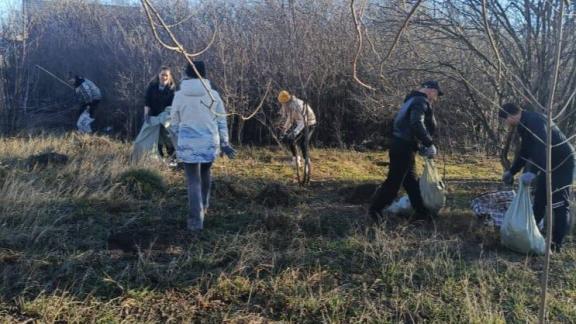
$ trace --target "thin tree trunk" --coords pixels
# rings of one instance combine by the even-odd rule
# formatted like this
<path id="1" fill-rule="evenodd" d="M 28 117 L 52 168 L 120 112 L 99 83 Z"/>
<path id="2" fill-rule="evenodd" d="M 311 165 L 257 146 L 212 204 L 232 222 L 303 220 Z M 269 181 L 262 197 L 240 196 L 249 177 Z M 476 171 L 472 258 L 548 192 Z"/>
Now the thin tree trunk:
<path id="1" fill-rule="evenodd" d="M 558 78 L 562 48 L 563 20 L 564 2 L 560 0 L 560 8 L 558 14 L 558 33 L 556 47 L 556 56 L 554 66 L 554 71 L 547 108 L 547 118 L 546 175 L 547 214 L 546 231 L 546 249 L 544 273 L 542 285 L 542 289 L 539 319 L 540 323 L 546 323 L 546 308 L 548 281 L 550 266 L 551 251 L 550 251 L 552 239 L 553 227 L 553 210 L 552 206 L 553 202 L 552 185 L 552 128 L 553 112 L 554 96 L 556 89 Z"/>

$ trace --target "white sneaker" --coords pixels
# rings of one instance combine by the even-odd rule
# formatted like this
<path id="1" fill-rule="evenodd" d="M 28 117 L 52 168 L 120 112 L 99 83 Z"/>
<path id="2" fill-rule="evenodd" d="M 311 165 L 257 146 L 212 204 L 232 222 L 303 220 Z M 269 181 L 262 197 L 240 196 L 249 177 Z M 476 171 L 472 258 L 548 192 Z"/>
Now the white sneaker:
<path id="1" fill-rule="evenodd" d="M 307 168 L 307 170 L 310 174 L 311 170 L 312 166 L 311 167 L 311 162 L 309 158 L 307 158 L 306 161 L 305 168 Z"/>
<path id="2" fill-rule="evenodd" d="M 300 156 L 296 157 L 293 157 L 292 160 L 291 165 L 294 166 L 298 166 L 296 167 L 300 168 L 302 164 L 302 160 Z"/>

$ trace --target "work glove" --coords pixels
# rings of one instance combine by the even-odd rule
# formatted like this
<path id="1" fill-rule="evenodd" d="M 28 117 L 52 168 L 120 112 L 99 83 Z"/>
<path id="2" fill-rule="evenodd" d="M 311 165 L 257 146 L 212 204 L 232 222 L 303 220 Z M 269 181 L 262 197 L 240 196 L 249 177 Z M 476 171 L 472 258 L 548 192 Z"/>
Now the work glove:
<path id="1" fill-rule="evenodd" d="M 526 172 L 522 174 L 521 179 L 521 180 L 524 185 L 529 185 L 532 183 L 536 176 L 537 175 L 531 172 Z"/>
<path id="2" fill-rule="evenodd" d="M 431 145 L 425 148 L 424 146 L 420 149 L 420 153 L 421 155 L 430 159 L 433 159 L 437 154 L 437 150 L 434 144 Z"/>
<path id="3" fill-rule="evenodd" d="M 505 171 L 502 176 L 502 182 L 507 185 L 512 185 L 514 181 L 514 175 L 509 171 Z"/>
<path id="4" fill-rule="evenodd" d="M 236 155 L 236 150 L 234 150 L 231 146 L 227 144 L 228 145 L 223 145 L 221 148 L 223 154 L 224 154 L 230 159 L 234 159 Z"/>

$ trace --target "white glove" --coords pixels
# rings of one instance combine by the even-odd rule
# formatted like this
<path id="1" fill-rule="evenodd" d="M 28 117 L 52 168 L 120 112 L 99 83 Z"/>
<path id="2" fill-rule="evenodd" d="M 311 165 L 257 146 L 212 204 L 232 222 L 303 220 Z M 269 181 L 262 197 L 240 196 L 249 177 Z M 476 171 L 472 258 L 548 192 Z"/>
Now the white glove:
<path id="1" fill-rule="evenodd" d="M 525 185 L 530 185 L 535 178 L 536 178 L 536 174 L 535 174 L 531 172 L 526 172 L 522 174 L 521 179 L 521 180 L 524 184 Z"/>
<path id="2" fill-rule="evenodd" d="M 420 154 L 430 159 L 433 159 L 437 154 L 437 150 L 435 146 L 433 144 L 427 147 L 422 147 L 420 151 Z"/>

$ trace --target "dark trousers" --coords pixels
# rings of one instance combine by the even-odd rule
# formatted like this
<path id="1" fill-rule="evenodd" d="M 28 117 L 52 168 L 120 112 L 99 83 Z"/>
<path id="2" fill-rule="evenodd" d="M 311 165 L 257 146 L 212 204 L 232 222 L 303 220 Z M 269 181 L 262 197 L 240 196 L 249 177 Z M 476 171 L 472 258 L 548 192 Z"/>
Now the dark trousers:
<path id="1" fill-rule="evenodd" d="M 569 159 L 560 167 L 552 173 L 552 187 L 553 195 L 552 199 L 553 215 L 553 223 L 552 240 L 556 248 L 560 248 L 564 237 L 568 234 L 570 227 L 570 207 L 571 187 L 573 179 L 574 163 L 573 159 Z M 546 192 L 546 178 L 544 173 L 541 173 L 535 180 L 534 200 L 533 209 L 537 224 L 545 217 L 547 203 Z"/>
<path id="2" fill-rule="evenodd" d="M 302 153 L 304 159 L 308 158 L 309 152 L 310 141 L 316 127 L 315 125 L 308 126 L 308 131 L 306 135 L 306 129 L 304 129 L 293 139 L 288 142 L 289 147 L 291 152 L 294 157 L 298 156 L 298 146 L 300 146 Z"/>
<path id="3" fill-rule="evenodd" d="M 158 143 L 158 147 L 159 155 L 164 158 L 164 147 L 165 149 L 168 157 L 172 157 L 173 156 L 175 151 L 174 146 L 172 142 L 171 136 L 169 132 L 165 127 L 161 125 L 160 127 L 160 131 Z"/>
<path id="4" fill-rule="evenodd" d="M 389 159 L 390 157 L 389 172 L 387 178 L 374 193 L 370 209 L 379 211 L 388 206 L 396 199 L 401 185 L 404 187 L 409 197 L 412 206 L 417 213 L 426 214 L 428 210 L 424 207 L 420 191 L 418 178 L 416 174 L 415 165 L 416 144 L 396 138 L 392 140 L 392 144 L 389 150 Z"/>
<path id="5" fill-rule="evenodd" d="M 211 169 L 212 163 L 185 163 L 184 167 L 187 180 L 189 210 L 188 219 L 188 228 L 192 230 L 198 230 L 203 229 L 203 225 L 205 212 L 209 205 L 210 192 L 211 186 Z"/>

